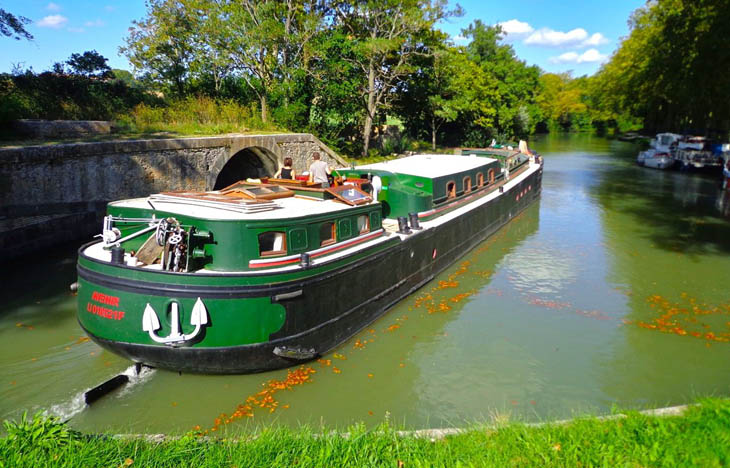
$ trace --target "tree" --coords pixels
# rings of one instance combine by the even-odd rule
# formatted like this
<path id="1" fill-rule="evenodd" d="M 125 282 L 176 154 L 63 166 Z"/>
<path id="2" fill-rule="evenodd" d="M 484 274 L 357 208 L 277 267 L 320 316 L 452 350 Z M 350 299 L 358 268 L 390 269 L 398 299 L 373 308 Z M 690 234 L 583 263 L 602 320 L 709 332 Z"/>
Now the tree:
<path id="1" fill-rule="evenodd" d="M 730 107 L 726 105 L 730 97 L 730 50 L 720 46 L 730 34 L 730 25 L 727 20 L 730 15 L 730 0 L 661 0 L 648 3 L 634 12 L 629 20 L 630 34 L 596 76 L 592 97 L 604 113 L 624 122 L 630 122 L 639 119 L 647 130 L 680 131 L 702 131 L 710 129 L 727 131 L 730 127 Z"/>
<path id="2" fill-rule="evenodd" d="M 573 127 L 580 127 L 579 120 L 592 120 L 587 116 L 588 108 L 585 102 L 585 97 L 587 93 L 587 82 L 585 78 L 573 79 L 569 73 L 556 74 L 552 73 L 545 73 L 540 76 L 540 91 L 536 98 L 536 102 L 547 122 L 547 127 L 551 129 L 567 130 Z"/>
<path id="3" fill-rule="evenodd" d="M 269 99 L 275 87 L 288 85 L 291 81 L 292 69 L 306 69 L 310 57 L 306 52 L 310 40 L 322 21 L 321 8 L 316 0 L 222 0 L 215 2 L 207 1 L 209 10 L 205 29 L 207 36 L 206 42 L 214 50 L 220 51 L 234 71 L 238 72 L 258 98 L 260 103 L 262 121 L 267 122 L 269 118 Z"/>
<path id="4" fill-rule="evenodd" d="M 540 69 L 536 66 L 527 66 L 524 61 L 518 59 L 512 47 L 507 44 L 501 44 L 502 36 L 502 29 L 498 26 L 488 26 L 477 20 L 462 32 L 463 37 L 472 38 L 467 48 L 471 60 L 479 64 L 486 74 L 496 83 L 499 99 L 495 120 L 496 130 L 505 137 L 520 137 L 532 132 L 535 122 L 535 117 L 539 111 L 534 99 L 539 88 L 539 79 Z"/>
<path id="5" fill-rule="evenodd" d="M 405 77 L 414 71 L 414 61 L 417 56 L 429 53 L 426 44 L 436 23 L 453 15 L 462 13 L 460 9 L 448 11 L 444 0 L 356 0 L 354 1 L 334 1 L 335 20 L 356 44 L 357 53 L 351 58 L 353 65 L 359 68 L 365 78 L 362 92 L 365 111 L 365 120 L 362 130 L 363 148 L 362 153 L 365 157 L 368 152 L 373 123 L 379 110 L 385 105 L 389 95 Z"/>
<path id="6" fill-rule="evenodd" d="M 183 1 L 169 0 L 147 0 L 147 17 L 140 21 L 134 21 L 129 30 L 129 36 L 125 39 L 126 45 L 118 50 L 127 57 L 137 72 L 142 72 L 148 80 L 171 88 L 179 96 L 183 96 L 193 57 L 193 33 L 197 24 L 197 19 Z"/>
<path id="7" fill-rule="evenodd" d="M 407 125 L 413 132 L 413 125 L 429 130 L 432 149 L 436 149 L 437 137 L 443 125 L 460 120 L 471 126 L 487 129 L 493 125 L 496 110 L 493 106 L 498 97 L 495 84 L 477 64 L 469 59 L 464 48 L 444 44 L 443 48 L 436 50 L 432 57 L 427 58 L 417 72 L 413 73 L 399 90 L 400 96 L 397 101 L 397 107 L 401 116 L 407 121 Z"/>
<path id="8" fill-rule="evenodd" d="M 77 53 L 73 53 L 69 59 L 65 63 L 70 67 L 72 72 L 76 74 L 88 77 L 102 77 L 111 75 L 111 69 L 107 63 L 107 59 L 95 50 L 90 51 L 86 51 L 82 54 Z"/>
<path id="9" fill-rule="evenodd" d="M 0 8 L 0 34 L 7 37 L 11 37 L 16 40 L 23 38 L 27 40 L 32 40 L 33 36 L 25 29 L 25 25 L 30 23 L 31 20 L 22 16 L 16 16 Z"/>

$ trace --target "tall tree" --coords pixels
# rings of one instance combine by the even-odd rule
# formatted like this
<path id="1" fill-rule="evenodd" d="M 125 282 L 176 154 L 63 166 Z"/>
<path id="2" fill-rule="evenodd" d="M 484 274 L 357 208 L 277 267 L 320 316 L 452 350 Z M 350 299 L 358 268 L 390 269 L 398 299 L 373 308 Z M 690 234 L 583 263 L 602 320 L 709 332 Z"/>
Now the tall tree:
<path id="1" fill-rule="evenodd" d="M 168 86 L 179 96 L 184 95 L 186 83 L 194 56 L 192 36 L 198 25 L 198 20 L 184 0 L 147 0 L 147 18 L 133 22 L 133 26 L 129 28 L 129 36 L 125 39 L 126 45 L 118 50 L 127 57 L 136 71 L 144 73 L 147 78 L 153 82 Z"/>
<path id="2" fill-rule="evenodd" d="M 218 43 L 224 47 L 228 58 L 258 98 L 260 103 L 262 121 L 269 121 L 269 99 L 274 88 L 283 80 L 285 84 L 291 79 L 293 67 L 306 68 L 310 57 L 307 53 L 309 42 L 322 21 L 319 3 L 314 0 L 222 0 L 217 3 L 219 16 L 224 19 L 220 24 Z"/>
<path id="3" fill-rule="evenodd" d="M 720 46 L 730 35 L 730 0 L 659 0 L 648 3 L 634 12 L 629 22 L 630 34 L 621 44 L 608 63 L 603 66 L 596 78 L 594 99 L 615 117 L 639 117 L 647 130 L 700 131 L 711 129 L 727 131 L 730 127 L 730 107 L 726 105 L 730 98 L 730 49 Z"/>
<path id="4" fill-rule="evenodd" d="M 107 59 L 95 50 L 90 51 L 86 51 L 82 54 L 77 53 L 73 53 L 70 58 L 66 62 L 74 73 L 89 77 L 101 77 L 111 75 L 111 69 L 107 63 Z"/>
<path id="5" fill-rule="evenodd" d="M 21 16 L 16 16 L 5 10 L 0 8 L 0 34 L 7 37 L 11 37 L 14 39 L 19 40 L 22 38 L 29 40 L 33 40 L 33 36 L 25 29 L 25 25 L 31 22 L 28 18 Z"/>
<path id="6" fill-rule="evenodd" d="M 362 154 L 367 156 L 374 121 L 378 112 L 387 102 L 389 95 L 402 80 L 414 71 L 414 59 L 420 54 L 429 53 L 425 43 L 429 39 L 436 23 L 455 14 L 461 14 L 460 8 L 448 11 L 446 0 L 365 0 L 343 1 L 339 0 L 333 4 L 337 24 L 341 26 L 356 43 L 358 51 L 353 60 L 365 78 L 362 92 L 365 111 L 365 119 L 362 131 L 363 147 Z"/>
<path id="7" fill-rule="evenodd" d="M 464 48 L 446 45 L 435 51 L 432 57 L 428 57 L 415 73 L 413 73 L 398 91 L 399 96 L 396 103 L 399 112 L 412 132 L 414 125 L 429 132 L 432 147 L 435 151 L 439 132 L 445 124 L 461 120 L 479 128 L 487 129 L 493 126 L 496 110 L 493 106 L 498 99 L 496 83 L 488 77 L 479 65 L 469 59 Z"/>
<path id="8" fill-rule="evenodd" d="M 539 79 L 540 69 L 536 66 L 527 66 L 524 61 L 518 59 L 511 45 L 501 43 L 503 32 L 499 26 L 489 26 L 476 19 L 469 27 L 462 31 L 463 35 L 471 40 L 467 47 L 471 59 L 480 65 L 485 72 L 494 80 L 497 85 L 499 97 L 495 119 L 495 125 L 503 137 L 519 137 L 530 133 L 534 127 L 534 116 L 538 110 L 535 104 L 535 96 L 539 88 Z"/>

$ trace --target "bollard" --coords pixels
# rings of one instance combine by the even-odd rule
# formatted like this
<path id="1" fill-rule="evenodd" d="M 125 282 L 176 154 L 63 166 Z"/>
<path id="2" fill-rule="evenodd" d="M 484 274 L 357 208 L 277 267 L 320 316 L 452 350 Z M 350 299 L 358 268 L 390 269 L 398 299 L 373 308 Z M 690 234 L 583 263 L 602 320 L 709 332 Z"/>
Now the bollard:
<path id="1" fill-rule="evenodd" d="M 408 221 L 406 217 L 401 216 L 397 218 L 399 228 L 398 233 L 403 234 L 411 234 L 411 231 L 408 225 Z"/>
<path id="2" fill-rule="evenodd" d="M 421 230 L 422 228 L 420 225 L 418 215 L 417 213 L 411 212 L 413 213 L 409 213 L 409 217 L 411 228 L 414 230 Z"/>
<path id="3" fill-rule="evenodd" d="M 118 264 L 124 264 L 124 259 L 125 249 L 118 246 L 116 246 L 111 248 L 111 263 Z"/>

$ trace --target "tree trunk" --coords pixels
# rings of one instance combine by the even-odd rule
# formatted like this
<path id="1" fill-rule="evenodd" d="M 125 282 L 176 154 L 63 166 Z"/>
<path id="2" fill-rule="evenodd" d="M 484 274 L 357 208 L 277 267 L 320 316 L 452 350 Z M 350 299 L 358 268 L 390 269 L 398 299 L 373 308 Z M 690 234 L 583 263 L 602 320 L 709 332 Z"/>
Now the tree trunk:
<path id="1" fill-rule="evenodd" d="M 436 151 L 436 137 L 437 129 L 435 121 L 436 120 L 432 117 L 431 121 L 432 135 L 432 150 Z"/>
<path id="2" fill-rule="evenodd" d="M 261 115 L 261 119 L 264 124 L 268 121 L 268 110 L 267 99 L 265 94 L 261 94 L 260 97 Z"/>
<path id="3" fill-rule="evenodd" d="M 367 157 L 369 148 L 371 131 L 372 131 L 372 125 L 375 114 L 375 73 L 373 61 L 371 59 L 370 63 L 368 75 L 367 110 L 363 132 L 363 140 L 364 144 L 363 149 L 363 157 Z"/>

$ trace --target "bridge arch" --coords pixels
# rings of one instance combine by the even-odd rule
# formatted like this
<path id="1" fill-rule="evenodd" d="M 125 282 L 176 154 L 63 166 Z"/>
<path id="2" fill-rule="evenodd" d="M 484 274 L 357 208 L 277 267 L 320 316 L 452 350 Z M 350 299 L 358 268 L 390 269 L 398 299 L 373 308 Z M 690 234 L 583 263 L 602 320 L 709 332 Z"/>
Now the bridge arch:
<path id="1" fill-rule="evenodd" d="M 206 185 L 208 190 L 218 190 L 238 181 L 249 178 L 258 178 L 272 175 L 278 170 L 279 164 L 283 159 L 278 145 L 261 142 L 256 142 L 261 144 L 248 145 L 244 144 L 234 145 L 225 154 L 218 157 L 210 171 Z"/>

